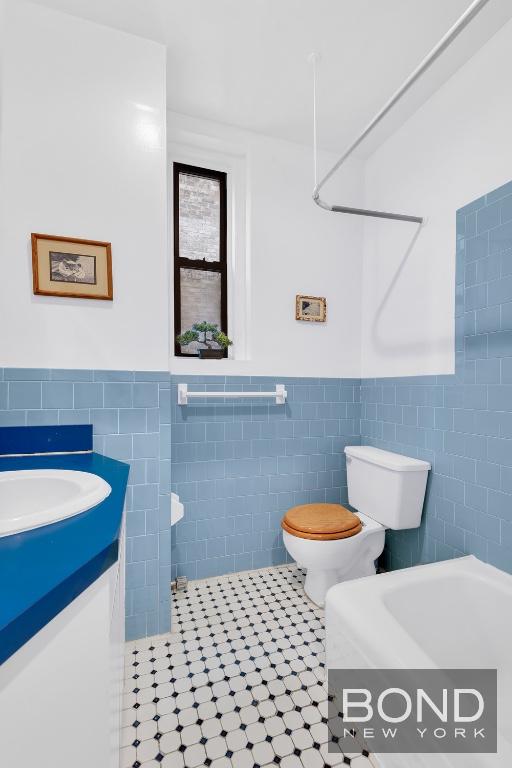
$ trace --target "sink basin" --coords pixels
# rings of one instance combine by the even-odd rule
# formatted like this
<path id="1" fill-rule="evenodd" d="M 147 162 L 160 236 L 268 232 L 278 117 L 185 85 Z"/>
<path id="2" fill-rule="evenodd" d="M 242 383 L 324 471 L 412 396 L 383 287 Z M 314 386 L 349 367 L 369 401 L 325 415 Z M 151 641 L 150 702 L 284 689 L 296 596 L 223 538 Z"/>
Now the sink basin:
<path id="1" fill-rule="evenodd" d="M 0 536 L 5 536 L 50 524 L 78 514 L 91 508 L 107 498 L 111 492 L 111 486 L 97 475 L 81 471 L 40 469 L 0 472 Z"/>

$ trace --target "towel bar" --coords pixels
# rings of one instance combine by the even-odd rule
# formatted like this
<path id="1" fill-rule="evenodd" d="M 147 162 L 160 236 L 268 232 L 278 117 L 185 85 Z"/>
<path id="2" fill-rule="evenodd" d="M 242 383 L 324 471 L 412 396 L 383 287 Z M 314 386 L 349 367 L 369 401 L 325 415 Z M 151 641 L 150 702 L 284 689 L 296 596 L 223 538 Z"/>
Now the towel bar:
<path id="1" fill-rule="evenodd" d="M 269 392 L 253 391 L 241 391 L 236 392 L 232 391 L 189 391 L 187 384 L 182 383 L 178 385 L 178 405 L 187 405 L 189 398 L 220 398 L 224 399 L 247 398 L 275 398 L 276 405 L 281 405 L 285 404 L 287 397 L 287 392 L 283 384 L 277 384 L 274 391 Z"/>

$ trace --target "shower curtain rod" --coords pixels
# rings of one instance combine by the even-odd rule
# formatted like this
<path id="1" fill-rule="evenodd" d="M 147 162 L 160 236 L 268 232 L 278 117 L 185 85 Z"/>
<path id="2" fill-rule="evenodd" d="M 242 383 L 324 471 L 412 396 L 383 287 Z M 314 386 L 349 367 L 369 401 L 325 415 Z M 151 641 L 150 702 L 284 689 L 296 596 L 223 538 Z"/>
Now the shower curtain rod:
<path id="1" fill-rule="evenodd" d="M 320 198 L 320 190 L 325 184 L 344 163 L 372 130 L 387 114 L 416 81 L 444 51 L 485 5 L 490 0 L 474 0 L 466 10 L 422 61 L 394 94 L 390 98 L 320 182 L 317 181 L 317 130 L 316 107 L 316 64 L 319 58 L 318 54 L 311 54 L 309 58 L 313 65 L 314 71 L 313 104 L 313 123 L 314 169 L 315 185 L 313 193 L 313 200 L 320 207 L 328 211 L 411 222 L 421 224 L 426 221 L 423 217 L 338 205 L 331 205 Z"/>

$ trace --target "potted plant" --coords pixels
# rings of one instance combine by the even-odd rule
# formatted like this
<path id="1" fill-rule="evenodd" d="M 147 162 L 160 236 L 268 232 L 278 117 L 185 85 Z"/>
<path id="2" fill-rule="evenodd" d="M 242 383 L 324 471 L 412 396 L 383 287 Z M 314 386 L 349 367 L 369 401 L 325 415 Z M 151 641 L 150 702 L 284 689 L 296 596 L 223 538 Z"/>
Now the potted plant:
<path id="1" fill-rule="evenodd" d="M 198 348 L 198 356 L 203 359 L 220 359 L 224 356 L 224 352 L 233 342 L 219 329 L 217 325 L 204 321 L 199 323 L 195 323 L 192 328 L 182 334 L 177 336 L 176 340 L 180 345 L 185 346 L 193 342 L 205 345 Z"/>

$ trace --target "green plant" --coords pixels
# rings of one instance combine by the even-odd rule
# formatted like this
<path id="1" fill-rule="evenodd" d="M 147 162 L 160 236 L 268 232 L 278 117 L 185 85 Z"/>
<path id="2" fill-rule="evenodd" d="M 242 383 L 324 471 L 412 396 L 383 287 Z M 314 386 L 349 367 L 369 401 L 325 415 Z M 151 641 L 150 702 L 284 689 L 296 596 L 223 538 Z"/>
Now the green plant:
<path id="1" fill-rule="evenodd" d="M 234 343 L 229 339 L 227 335 L 220 330 L 217 325 L 204 321 L 199 323 L 195 323 L 190 329 L 175 338 L 180 345 L 185 346 L 193 342 L 198 342 L 204 345 L 208 348 L 214 348 L 219 347 L 225 349 Z"/>

